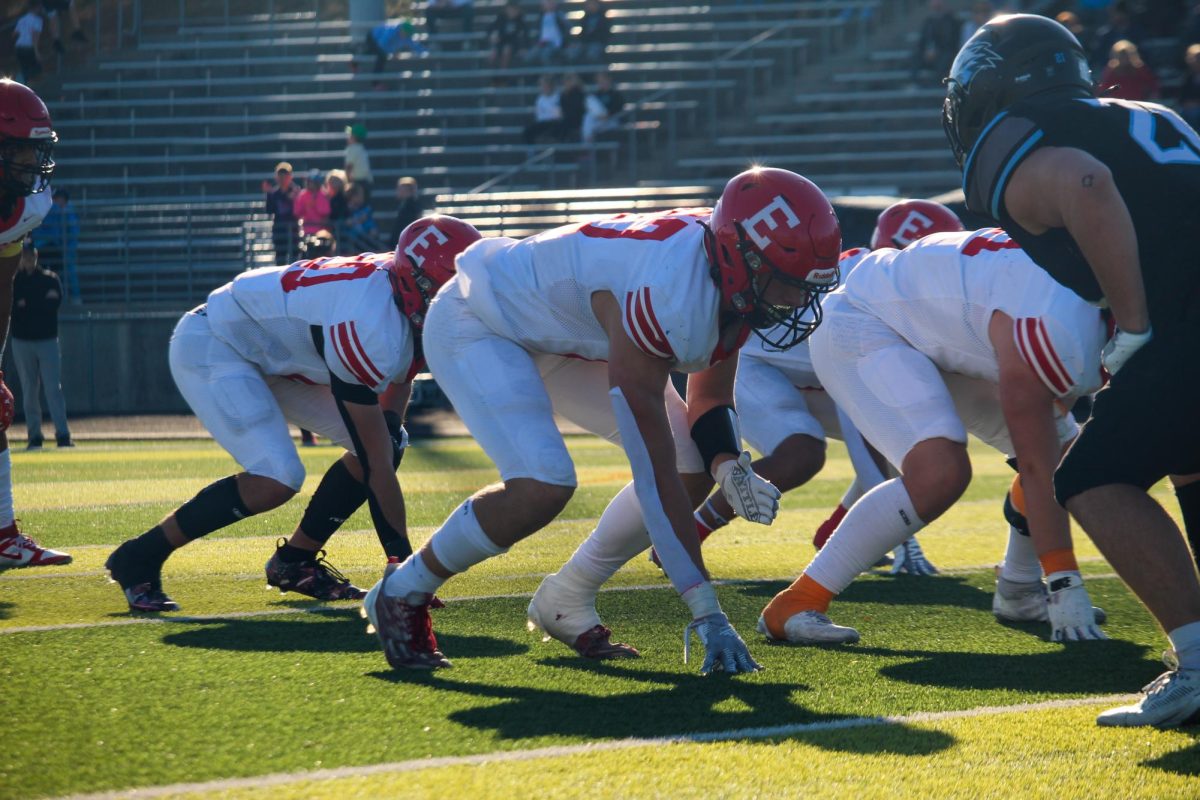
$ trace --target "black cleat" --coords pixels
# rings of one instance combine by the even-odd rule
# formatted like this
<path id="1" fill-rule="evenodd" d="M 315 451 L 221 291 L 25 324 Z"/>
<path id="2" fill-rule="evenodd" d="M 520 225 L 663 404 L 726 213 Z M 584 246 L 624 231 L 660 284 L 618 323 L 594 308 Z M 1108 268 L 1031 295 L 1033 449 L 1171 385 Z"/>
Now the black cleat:
<path id="1" fill-rule="evenodd" d="M 268 586 L 277 588 L 284 593 L 291 591 L 322 601 L 357 600 L 366 597 L 366 591 L 352 585 L 349 580 L 324 559 L 325 550 L 315 553 L 315 558 L 302 562 L 288 563 L 279 558 L 278 552 L 269 559 L 265 567 Z M 282 547 L 287 541 L 281 538 L 277 547 Z"/>
<path id="2" fill-rule="evenodd" d="M 111 580 L 119 584 L 131 611 L 137 613 L 153 613 L 179 610 L 179 605 L 164 593 L 162 588 L 161 577 L 161 565 L 151 566 L 137 557 L 132 539 L 121 544 L 106 560 L 105 567 L 109 572 Z"/>

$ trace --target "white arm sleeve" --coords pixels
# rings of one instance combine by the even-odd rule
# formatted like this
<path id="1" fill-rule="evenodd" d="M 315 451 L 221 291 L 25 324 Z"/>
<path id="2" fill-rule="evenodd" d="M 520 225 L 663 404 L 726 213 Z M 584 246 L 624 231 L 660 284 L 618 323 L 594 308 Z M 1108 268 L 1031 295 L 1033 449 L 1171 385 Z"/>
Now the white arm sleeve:
<path id="1" fill-rule="evenodd" d="M 641 506 L 647 531 L 665 572 L 680 596 L 706 580 L 678 538 L 664 509 L 657 490 L 657 482 L 649 454 L 632 411 L 620 388 L 614 387 L 609 392 L 620 435 L 632 469 L 635 492 Z"/>
<path id="2" fill-rule="evenodd" d="M 860 494 L 864 494 L 885 480 L 873 458 L 863 437 L 849 417 L 838 407 L 838 421 L 841 428 L 850 459 L 856 473 Z"/>

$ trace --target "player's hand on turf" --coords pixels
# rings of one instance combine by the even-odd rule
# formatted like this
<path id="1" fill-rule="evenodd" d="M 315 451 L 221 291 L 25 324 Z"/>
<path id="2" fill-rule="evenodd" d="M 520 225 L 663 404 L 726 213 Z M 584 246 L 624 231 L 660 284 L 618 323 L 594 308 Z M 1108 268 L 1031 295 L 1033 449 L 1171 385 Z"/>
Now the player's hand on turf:
<path id="1" fill-rule="evenodd" d="M 1095 614 L 1090 597 L 1079 573 L 1072 571 L 1054 572 L 1047 578 L 1048 594 L 1048 616 L 1052 631 L 1052 640 L 1056 642 L 1109 639 L 1095 621 Z"/>
<path id="2" fill-rule="evenodd" d="M 930 576 L 938 574 L 939 570 L 927 559 L 916 537 L 911 537 L 893 550 L 893 563 L 890 571 L 894 575 L 902 573 L 917 576 Z"/>
<path id="3" fill-rule="evenodd" d="M 752 672 L 763 669 L 751 656 L 745 643 L 730 623 L 726 615 L 722 611 L 694 620 L 685 631 L 685 663 L 687 663 L 691 631 L 695 631 L 704 645 L 706 654 L 701 670 L 702 675 L 722 671 L 727 673 Z"/>
<path id="4" fill-rule="evenodd" d="M 1117 328 L 1112 336 L 1103 348 L 1101 358 L 1103 366 L 1110 375 L 1116 375 L 1124 365 L 1137 351 L 1151 340 L 1153 336 L 1152 329 L 1148 328 L 1144 333 L 1131 333 Z"/>
<path id="5" fill-rule="evenodd" d="M 736 460 L 727 460 L 718 465 L 715 471 L 715 475 L 724 495 L 737 515 L 749 521 L 767 525 L 772 523 L 778 511 L 781 492 L 768 480 L 757 475 L 751 467 L 751 457 L 749 451 L 743 451 Z"/>

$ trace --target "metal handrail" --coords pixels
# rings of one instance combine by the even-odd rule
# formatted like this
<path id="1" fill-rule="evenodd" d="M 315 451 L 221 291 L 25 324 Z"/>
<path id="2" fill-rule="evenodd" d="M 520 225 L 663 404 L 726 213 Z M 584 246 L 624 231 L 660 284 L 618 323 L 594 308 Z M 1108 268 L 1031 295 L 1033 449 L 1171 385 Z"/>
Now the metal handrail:
<path id="1" fill-rule="evenodd" d="M 505 180 L 518 174 L 529 167 L 554 155 L 558 150 L 553 146 L 549 146 L 538 153 L 528 158 L 520 164 L 509 168 L 471 190 L 470 193 L 482 193 Z"/>

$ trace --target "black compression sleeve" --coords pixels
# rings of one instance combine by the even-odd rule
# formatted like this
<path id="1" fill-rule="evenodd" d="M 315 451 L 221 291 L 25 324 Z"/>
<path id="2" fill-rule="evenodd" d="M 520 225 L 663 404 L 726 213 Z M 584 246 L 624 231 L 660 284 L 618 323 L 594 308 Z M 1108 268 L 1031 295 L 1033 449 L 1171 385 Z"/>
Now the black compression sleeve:
<path id="1" fill-rule="evenodd" d="M 719 405 L 702 414 L 692 426 L 690 433 L 700 452 L 706 468 L 711 472 L 712 462 L 717 455 L 725 453 L 737 456 L 742 451 L 737 429 L 737 414 L 731 405 Z"/>

